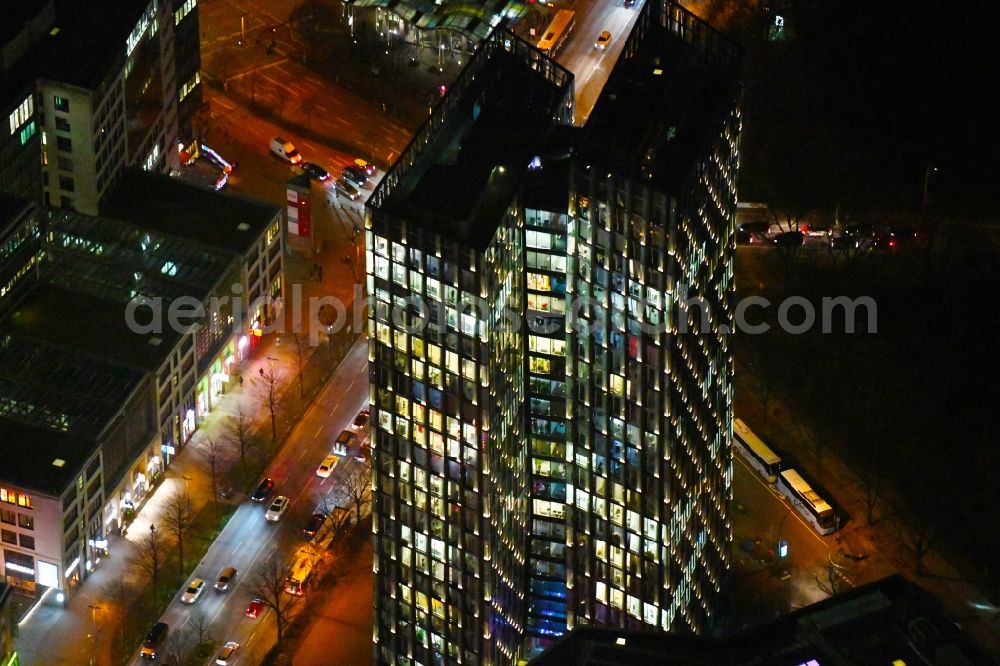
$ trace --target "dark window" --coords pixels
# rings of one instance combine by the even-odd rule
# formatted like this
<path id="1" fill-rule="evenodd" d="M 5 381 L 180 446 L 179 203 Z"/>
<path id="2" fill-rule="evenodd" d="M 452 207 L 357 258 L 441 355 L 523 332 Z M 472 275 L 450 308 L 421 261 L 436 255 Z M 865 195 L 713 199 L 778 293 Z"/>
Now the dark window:
<path id="1" fill-rule="evenodd" d="M 66 209 L 71 210 L 75 210 L 75 206 L 74 201 L 72 197 L 64 196 L 61 198 L 61 202 L 60 207 Z"/>
<path id="2" fill-rule="evenodd" d="M 58 150 L 66 152 L 72 152 L 72 141 L 67 137 L 63 137 L 59 136 L 56 140 Z"/>
<path id="3" fill-rule="evenodd" d="M 69 112 L 69 100 L 65 98 L 58 96 L 53 96 L 53 102 L 54 108 L 58 111 L 66 113 Z"/>
<path id="4" fill-rule="evenodd" d="M 17 543 L 17 535 L 15 532 L 4 529 L 5 530 L 0 530 L 0 536 L 3 542 L 16 545 Z"/>
<path id="5" fill-rule="evenodd" d="M 59 180 L 60 184 L 60 189 L 64 191 L 71 192 L 75 192 L 75 183 L 72 177 L 61 176 Z"/>
<path id="6" fill-rule="evenodd" d="M 24 534 L 20 534 L 20 546 L 24 548 L 31 549 L 33 550 L 35 547 L 35 541 L 34 537 Z"/>
<path id="7" fill-rule="evenodd" d="M 33 518 L 31 515 L 18 513 L 18 525 L 22 528 L 33 530 L 34 526 Z"/>
<path id="8" fill-rule="evenodd" d="M 57 116 L 55 120 L 56 129 L 60 131 L 69 132 L 70 130 L 70 126 L 68 122 L 65 118 Z"/>
<path id="9" fill-rule="evenodd" d="M 73 160 L 70 158 L 62 156 L 58 156 L 58 165 L 59 169 L 66 171 L 73 171 Z"/>
<path id="10" fill-rule="evenodd" d="M 0 519 L 3 523 L 12 524 L 16 524 L 16 515 L 14 511 L 5 509 L 0 509 Z"/>

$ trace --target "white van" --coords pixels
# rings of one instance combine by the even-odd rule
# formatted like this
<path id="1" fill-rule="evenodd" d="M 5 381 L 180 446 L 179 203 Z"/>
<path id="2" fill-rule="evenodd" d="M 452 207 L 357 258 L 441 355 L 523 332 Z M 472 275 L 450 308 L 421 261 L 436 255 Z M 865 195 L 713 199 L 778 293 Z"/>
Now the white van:
<path id="1" fill-rule="evenodd" d="M 270 150 L 272 154 L 292 164 L 297 164 L 302 161 L 302 157 L 292 143 L 280 137 L 273 137 L 270 142 Z"/>

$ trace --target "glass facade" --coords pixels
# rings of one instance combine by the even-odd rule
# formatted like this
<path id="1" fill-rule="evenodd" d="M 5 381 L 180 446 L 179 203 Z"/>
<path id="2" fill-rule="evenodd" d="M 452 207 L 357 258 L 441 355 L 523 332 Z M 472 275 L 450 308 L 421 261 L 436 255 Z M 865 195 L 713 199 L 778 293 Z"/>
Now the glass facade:
<path id="1" fill-rule="evenodd" d="M 571 150 L 525 162 L 522 180 L 496 217 L 489 242 L 477 243 L 427 213 L 427 196 L 414 196 L 422 207 L 399 204 L 425 181 L 406 172 L 443 164 L 420 154 L 434 149 L 435 131 L 461 144 L 461 124 L 433 116 L 372 196 L 366 220 L 375 559 L 375 657 L 378 664 L 513 664 L 580 624 L 701 632 L 712 622 L 713 600 L 728 566 L 730 540 L 732 364 L 727 334 L 732 328 L 732 283 L 739 119 L 736 89 L 727 89 L 724 114 L 714 122 L 705 147 L 688 163 L 684 186 L 669 194 L 644 177 L 624 175 Z M 573 117 L 570 111 L 551 118 L 553 127 Z M 484 198 L 500 191 L 491 175 Z"/>

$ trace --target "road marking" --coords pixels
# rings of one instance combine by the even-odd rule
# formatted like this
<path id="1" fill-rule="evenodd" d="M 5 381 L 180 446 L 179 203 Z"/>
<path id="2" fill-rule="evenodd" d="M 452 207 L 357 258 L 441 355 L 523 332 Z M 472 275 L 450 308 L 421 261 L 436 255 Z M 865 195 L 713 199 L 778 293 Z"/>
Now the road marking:
<path id="1" fill-rule="evenodd" d="M 315 436 L 317 438 L 319 438 L 325 426 L 326 425 L 321 423 L 321 424 L 317 430 Z"/>

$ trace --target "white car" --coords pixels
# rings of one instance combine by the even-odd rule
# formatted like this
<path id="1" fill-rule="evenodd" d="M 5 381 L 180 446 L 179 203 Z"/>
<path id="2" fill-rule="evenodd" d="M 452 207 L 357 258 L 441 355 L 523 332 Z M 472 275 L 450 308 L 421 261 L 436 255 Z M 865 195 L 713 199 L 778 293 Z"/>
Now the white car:
<path id="1" fill-rule="evenodd" d="M 225 666 L 233 663 L 235 653 L 236 653 L 240 646 L 236 641 L 228 641 L 221 649 L 216 658 L 215 663 L 219 665 Z"/>
<path id="2" fill-rule="evenodd" d="M 265 515 L 266 521 L 277 522 L 287 509 L 289 504 L 289 499 L 284 496 L 277 496 L 268 509 Z"/>
<path id="3" fill-rule="evenodd" d="M 324 478 L 328 478 L 331 474 L 338 461 L 337 457 L 333 455 L 328 455 L 322 461 L 316 472 L 317 476 Z"/>
<path id="4" fill-rule="evenodd" d="M 181 601 L 187 604 L 194 604 L 200 597 L 205 588 L 205 581 L 199 578 L 194 578 L 189 584 L 182 596 Z"/>

